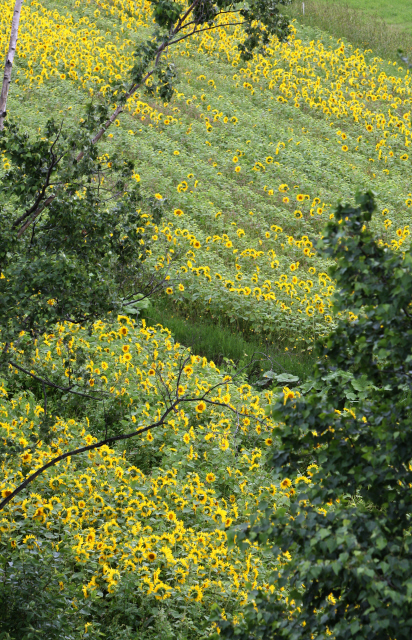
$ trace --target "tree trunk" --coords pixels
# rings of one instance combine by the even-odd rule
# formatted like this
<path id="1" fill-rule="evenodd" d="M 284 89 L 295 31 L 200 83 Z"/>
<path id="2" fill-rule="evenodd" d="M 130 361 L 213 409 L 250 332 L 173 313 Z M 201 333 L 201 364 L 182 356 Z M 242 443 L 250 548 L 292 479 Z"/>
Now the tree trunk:
<path id="1" fill-rule="evenodd" d="M 12 21 L 9 48 L 6 59 L 2 89 L 0 99 L 0 132 L 4 126 L 4 120 L 6 116 L 6 108 L 9 89 L 11 81 L 11 75 L 14 57 L 16 49 L 20 16 L 23 0 L 16 0 Z"/>

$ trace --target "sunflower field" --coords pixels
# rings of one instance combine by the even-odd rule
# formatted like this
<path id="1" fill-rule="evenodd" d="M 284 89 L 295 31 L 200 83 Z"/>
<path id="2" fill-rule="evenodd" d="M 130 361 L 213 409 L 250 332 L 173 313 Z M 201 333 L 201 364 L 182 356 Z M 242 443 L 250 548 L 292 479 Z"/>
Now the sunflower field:
<path id="1" fill-rule="evenodd" d="M 381 215 L 374 223 L 377 236 L 396 251 L 409 244 L 409 210 L 412 198 L 405 170 L 409 164 L 411 79 L 408 70 L 326 36 L 294 25 L 292 38 L 284 44 L 273 42 L 267 59 L 260 55 L 241 65 L 237 45 L 242 36 L 239 28 L 225 29 L 223 20 L 222 29 L 182 41 L 170 54 L 179 71 L 175 98 L 167 106 L 131 98 L 126 115 L 108 135 L 102 147 L 106 151 L 120 149 L 136 160 L 142 188 L 149 195 L 166 200 L 169 213 L 152 235 L 185 250 L 186 260 L 169 273 L 173 281 L 185 286 L 168 290 L 181 308 L 194 306 L 237 322 L 244 331 L 263 331 L 278 339 L 309 340 L 327 330 L 334 320 L 330 302 L 334 287 L 327 274 L 327 264 L 317 256 L 316 243 L 339 198 L 350 198 L 356 189 L 373 183 Z M 133 44 L 150 29 L 150 2 L 127 3 L 116 0 L 109 4 L 99 2 L 73 3 L 69 11 L 57 2 L 43 5 L 36 2 L 24 7 L 19 45 L 15 89 L 10 99 L 28 127 L 40 127 L 51 108 L 69 118 L 81 104 L 84 93 L 105 93 L 105 86 L 131 68 Z M 10 1 L 1 21 L 2 48 L 6 47 L 12 8 Z M 153 262 L 163 255 L 153 247 Z M 40 109 L 29 108 L 34 102 Z"/>
<path id="2" fill-rule="evenodd" d="M 266 411 L 277 392 L 287 402 L 299 397 L 302 389 L 251 387 L 245 372 L 236 373 L 231 362 L 219 366 L 178 343 L 167 327 L 117 314 L 86 329 L 67 320 L 37 339 L 30 366 L 38 378 L 27 383 L 23 350 L 8 344 L 14 363 L 0 379 L 0 436 L 2 440 L 0 492 L 4 500 L 27 478 L 56 457 L 122 433 L 143 430 L 138 436 L 67 457 L 44 471 L 0 512 L 0 590 L 0 639 L 23 640 L 30 638 L 202 639 L 218 633 L 212 606 L 216 605 L 236 623 L 242 620 L 244 606 L 254 606 L 249 592 L 274 594 L 293 618 L 294 596 L 272 579 L 290 562 L 290 554 L 274 555 L 256 541 L 237 547 L 232 534 L 253 517 L 258 521 L 266 508 L 284 515 L 306 486 L 311 486 L 317 467 L 309 458 L 298 474 L 274 478 L 269 462 L 281 427 Z M 246 336 L 256 332 L 281 349 L 311 350 L 314 340 L 326 337 L 341 319 L 356 320 L 351 311 L 334 311 L 335 282 L 328 272 L 333 262 L 317 249 L 326 223 L 334 220 L 339 201 L 354 202 L 355 191 L 373 189 L 378 212 L 368 224 L 380 247 L 401 254 L 409 248 L 412 190 L 410 185 L 412 76 L 406 64 L 385 60 L 319 30 L 293 23 L 286 43 L 272 38 L 268 47 L 245 63 L 238 52 L 246 34 L 223 15 L 218 29 L 183 39 L 165 54 L 177 71 L 173 100 L 167 103 L 136 92 L 100 143 L 103 163 L 110 165 L 114 153 L 134 160 L 134 178 L 144 196 L 163 208 L 163 216 L 157 224 L 149 210 L 143 212 L 142 245 L 148 244 L 146 263 L 152 272 L 166 273 L 163 300 L 184 314 L 218 320 Z M 42 132 L 50 115 L 74 128 L 87 100 L 103 101 L 113 83 L 120 83 L 133 67 L 135 45 L 148 37 L 154 24 L 154 4 L 145 0 L 35 0 L 23 4 L 17 50 L 7 111 L 32 135 Z M 96 402 L 52 393 L 50 413 L 46 416 L 41 378 L 46 377 L 57 389 L 65 387 L 72 374 L 70 362 L 78 363 L 83 393 L 96 393 Z M 14 2 L 5 0 L 0 17 L 0 51 L 7 52 Z M 172 395 L 180 401 L 162 425 L 149 429 L 160 418 Z M 0 161 L 0 178 L 10 169 L 9 160 L 5 152 Z M 331 503 L 315 506 L 326 517 Z M 46 421 L 52 437 L 42 439 Z"/>

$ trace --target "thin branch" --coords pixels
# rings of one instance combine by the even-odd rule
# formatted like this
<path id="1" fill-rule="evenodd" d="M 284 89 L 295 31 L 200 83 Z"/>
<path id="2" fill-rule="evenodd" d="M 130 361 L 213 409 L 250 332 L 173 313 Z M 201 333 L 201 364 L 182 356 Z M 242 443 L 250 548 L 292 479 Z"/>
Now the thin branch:
<path id="1" fill-rule="evenodd" d="M 46 379 L 41 378 L 37 376 L 28 370 L 25 369 L 13 361 L 9 359 L 9 364 L 24 373 L 30 376 L 34 379 L 42 384 L 46 384 L 51 387 L 67 393 L 70 393 L 91 399 L 96 399 L 96 396 L 86 394 L 79 392 L 73 390 L 74 386 L 68 387 L 67 388 L 57 385 Z"/>
<path id="2" fill-rule="evenodd" d="M 59 132 L 50 149 L 51 160 L 44 183 L 40 192 L 36 199 L 35 203 L 21 216 L 13 223 L 12 228 L 15 228 L 28 217 L 37 209 L 41 202 L 45 194 L 46 190 L 50 186 L 50 181 L 51 175 L 53 170 L 64 156 L 62 155 L 58 160 L 53 151 L 53 147 L 58 141 L 60 137 L 63 124 L 62 122 Z"/>
<path id="3" fill-rule="evenodd" d="M 64 459 L 114 443 L 118 441 L 129 439 L 164 424 L 167 417 L 170 413 L 177 411 L 180 404 L 191 402 L 199 402 L 203 401 L 208 404 L 221 407 L 229 410 L 236 414 L 239 424 L 239 411 L 231 405 L 214 400 L 210 400 L 207 396 L 216 390 L 217 388 L 232 382 L 234 378 L 230 375 L 229 380 L 225 379 L 209 388 L 202 396 L 190 397 L 178 397 L 178 391 L 176 391 L 176 398 L 165 411 L 158 421 L 140 429 L 129 433 L 110 437 L 96 443 L 67 452 L 58 456 L 44 465 L 35 472 L 29 476 L 9 495 L 0 503 L 0 511 L 17 495 L 43 472 Z M 45 381 L 12 362 L 9 363 L 25 373 L 27 373 L 40 382 L 45 382 L 51 386 L 66 391 L 70 391 L 52 383 Z M 180 375 L 184 367 L 191 357 L 189 356 L 183 359 L 183 353 L 180 363 Z M 246 414 L 251 418 L 264 425 L 268 417 L 263 420 L 252 414 Z M 159 371 L 160 378 L 170 400 L 171 400 L 170 392 Z"/>
<path id="4" fill-rule="evenodd" d="M 201 0 L 194 0 L 185 13 L 178 21 L 177 24 L 172 33 L 173 35 L 178 32 L 181 28 L 186 28 L 184 27 L 188 26 L 183 24 L 186 19 L 200 1 Z"/>
<path id="5" fill-rule="evenodd" d="M 169 43 L 169 46 L 186 39 L 192 36 L 196 33 L 196 34 L 201 33 L 206 31 L 210 31 L 217 28 L 221 28 L 224 26 L 222 25 L 215 25 L 213 26 L 198 30 L 194 30 L 190 33 L 175 40 Z M 232 26 L 240 26 L 246 23 L 244 22 L 246 21 L 241 21 L 243 22 L 231 23 L 224 25 L 225 27 Z"/>

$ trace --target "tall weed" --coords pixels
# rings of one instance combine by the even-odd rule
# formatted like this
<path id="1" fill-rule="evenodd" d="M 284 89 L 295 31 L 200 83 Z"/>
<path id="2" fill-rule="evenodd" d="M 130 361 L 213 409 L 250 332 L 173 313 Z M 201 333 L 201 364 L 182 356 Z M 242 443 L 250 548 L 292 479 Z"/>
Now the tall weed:
<path id="1" fill-rule="evenodd" d="M 354 44 L 363 49 L 372 49 L 374 53 L 386 58 L 396 59 L 398 48 L 407 53 L 412 51 L 412 36 L 399 26 L 395 25 L 390 25 L 378 16 L 368 15 L 361 10 L 352 7 L 338 0 L 304 0 L 293 0 L 291 5 L 286 12 L 301 23 L 327 31 L 334 36 L 346 38 Z"/>

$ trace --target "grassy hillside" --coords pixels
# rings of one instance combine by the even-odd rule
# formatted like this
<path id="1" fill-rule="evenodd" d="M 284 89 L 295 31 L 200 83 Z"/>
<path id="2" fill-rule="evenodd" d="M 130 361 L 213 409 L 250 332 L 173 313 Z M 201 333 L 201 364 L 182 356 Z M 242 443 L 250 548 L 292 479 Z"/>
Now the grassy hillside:
<path id="1" fill-rule="evenodd" d="M 292 4 L 287 9 L 288 14 L 305 24 L 325 30 L 337 37 L 346 37 L 354 44 L 363 49 L 370 49 L 389 59 L 398 59 L 398 48 L 410 54 L 412 47 L 412 11 L 410 3 L 406 0 L 401 0 L 395 3 L 388 1 L 379 2 L 375 0 L 304 0 L 292 0 Z"/>

